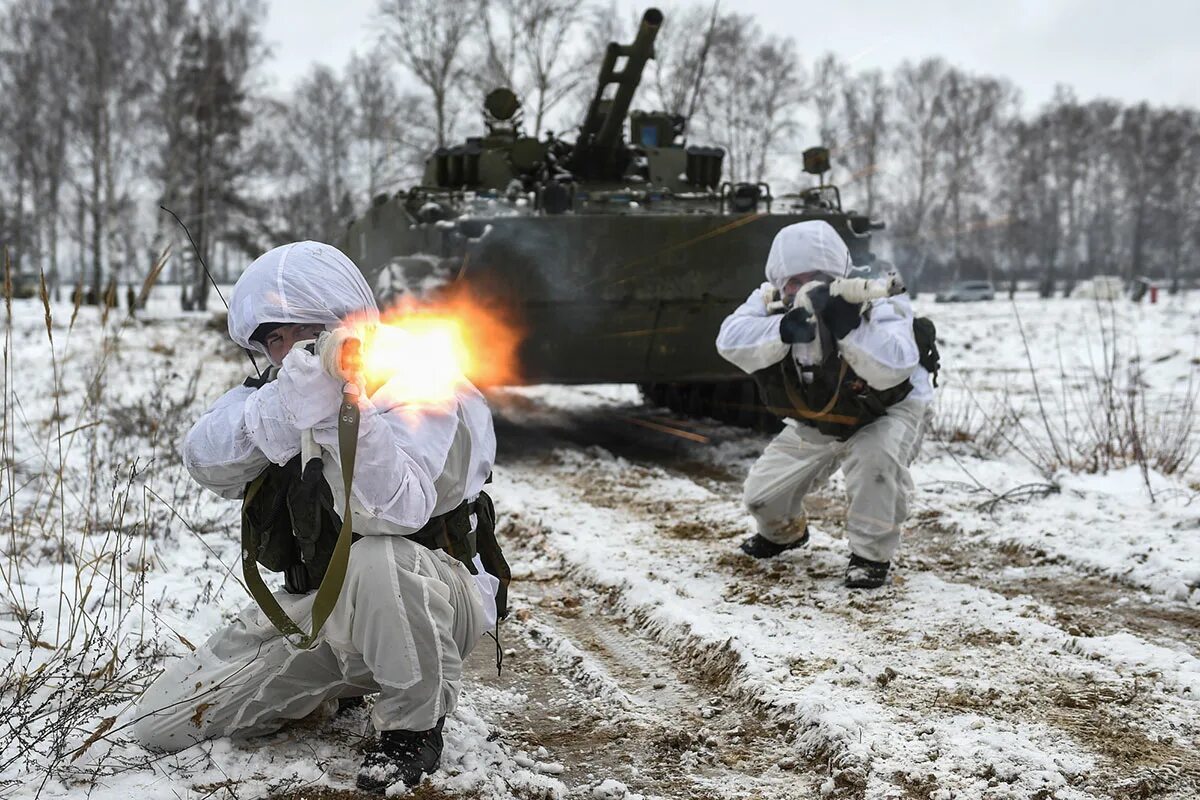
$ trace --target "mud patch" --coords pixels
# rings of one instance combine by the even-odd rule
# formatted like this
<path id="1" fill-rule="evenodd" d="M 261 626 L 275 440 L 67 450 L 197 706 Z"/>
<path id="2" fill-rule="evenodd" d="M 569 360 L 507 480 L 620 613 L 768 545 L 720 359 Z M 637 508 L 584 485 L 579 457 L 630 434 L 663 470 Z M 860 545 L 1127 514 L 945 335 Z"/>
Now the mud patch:
<path id="1" fill-rule="evenodd" d="M 815 792 L 815 783 L 780 773 L 778 764 L 793 755 L 785 731 L 725 693 L 738 660 L 734 654 L 685 654 L 646 635 L 643 622 L 622 612 L 611 593 L 590 588 L 568 576 L 561 581 L 538 584 L 536 593 L 516 596 L 522 607 L 505 635 L 506 674 L 496 679 L 493 664 L 473 656 L 468 665 L 475 682 L 487 687 L 472 702 L 497 724 L 501 743 L 514 751 L 531 753 L 562 766 L 556 777 L 590 797 L 589 787 L 609 777 L 621 781 L 632 791 L 664 797 L 723 798 L 750 796 L 781 799 Z"/>
<path id="2" fill-rule="evenodd" d="M 740 529 L 729 526 L 718 525 L 700 520 L 688 520 L 669 523 L 662 523 L 657 526 L 667 538 L 691 541 L 719 541 L 728 539 L 741 533 Z"/>
<path id="3" fill-rule="evenodd" d="M 1072 571 L 1043 552 L 993 545 L 957 531 L 937 508 L 917 510 L 899 556 L 894 586 L 877 592 L 846 592 L 837 586 L 844 550 L 821 535 L 837 538 L 843 531 L 844 503 L 837 497 L 836 484 L 806 502 L 809 519 L 817 522 L 814 546 L 764 562 L 744 556 L 729 543 L 714 544 L 703 518 L 730 520 L 740 504 L 736 482 L 713 486 L 698 516 L 695 502 L 679 501 L 663 488 L 689 490 L 677 477 L 690 475 L 677 459 L 659 461 L 635 482 L 608 478 L 613 453 L 627 459 L 633 450 L 612 446 L 609 463 L 551 476 L 574 503 L 595 505 L 585 489 L 588 481 L 603 482 L 604 504 L 621 512 L 614 518 L 637 547 L 667 564 L 681 563 L 666 551 L 671 539 L 691 542 L 695 557 L 722 581 L 712 588 L 726 601 L 763 608 L 763 615 L 792 614 L 800 627 L 810 617 L 833 631 L 848 630 L 867 655 L 846 660 L 827 648 L 814 648 L 811 657 L 782 660 L 773 674 L 785 692 L 776 695 L 731 652 L 729 658 L 715 658 L 712 679 L 719 692 L 761 712 L 764 721 L 787 717 L 806 754 L 803 764 L 819 775 L 825 796 L 863 797 L 868 779 L 890 781 L 908 797 L 936 797 L 984 782 L 1009 797 L 1018 783 L 1032 795 L 1052 796 L 1022 764 L 1046 764 L 1043 753 L 1056 754 L 1046 767 L 1057 779 L 1097 797 L 1123 797 L 1159 791 L 1175 798 L 1191 797 L 1192 766 L 1186 750 L 1197 730 L 1185 719 L 1186 705 L 1161 688 L 1129 699 L 1122 670 L 1067 646 L 1070 636 L 1128 632 L 1148 635 L 1159 625 L 1160 642 L 1177 647 L 1189 638 L 1189 611 L 1157 606 L 1123 586 Z M 785 699 L 817 683 L 849 688 L 843 696 L 854 698 L 864 685 L 881 706 L 879 719 L 856 730 L 818 725 L 806 709 Z M 616 614 L 670 650 L 664 657 L 688 670 L 711 654 L 711 644 L 692 640 L 685 629 L 658 629 L 635 598 L 620 593 L 607 599 Z M 899 726 L 884 750 L 910 738 L 901 733 L 907 721 L 927 723 L 928 750 L 914 749 L 932 760 L 909 772 L 903 763 L 860 754 L 863 732 L 887 725 Z M 930 598 L 922 572 L 946 581 L 947 596 L 972 608 L 958 614 L 943 605 L 929 615 L 936 629 L 922 625 L 923 608 L 896 606 L 913 598 L 943 603 L 943 595 Z M 671 733 L 651 743 L 660 758 L 676 759 L 702 745 Z M 588 568 L 564 562 L 565 582 L 587 584 Z M 979 727 L 964 740 L 981 745 L 957 744 L 959 726 L 966 720 Z M 1099 688 L 1089 678 L 1092 662 L 1112 683 Z M 1007 621 L 999 626 L 989 610 L 999 608 Z M 1166 742 L 1162 732 L 1176 730 L 1182 738 Z M 1004 737 L 1012 737 L 1016 746 L 1011 756 Z M 562 535 L 553 531 L 545 541 L 557 543 Z M 657 541 L 645 534 L 651 529 L 661 532 Z M 581 620 L 564 613 L 567 626 Z M 641 482 L 650 475 L 660 487 Z M 1007 605 L 993 595 L 1016 599 Z M 695 730 L 684 716 L 683 730 Z M 545 480 L 544 472 L 525 480 Z"/>
<path id="4" fill-rule="evenodd" d="M 377 798 L 381 795 L 348 789 L 333 789 L 326 787 L 314 787 L 266 795 L 272 800 L 364 800 Z M 478 792 L 450 793 L 426 783 L 411 790 L 403 796 L 412 800 L 474 800 L 482 796 Z M 205 797 L 219 797 L 220 795 L 204 794 Z"/>

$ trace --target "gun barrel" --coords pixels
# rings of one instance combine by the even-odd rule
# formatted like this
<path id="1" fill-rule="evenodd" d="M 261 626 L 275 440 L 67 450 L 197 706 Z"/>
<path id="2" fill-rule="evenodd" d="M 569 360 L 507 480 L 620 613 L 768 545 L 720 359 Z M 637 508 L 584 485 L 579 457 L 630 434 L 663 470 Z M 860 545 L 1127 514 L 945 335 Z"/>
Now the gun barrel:
<path id="1" fill-rule="evenodd" d="M 594 134 L 593 144 L 598 147 L 614 147 L 620 138 L 624 122 L 647 60 L 653 57 L 653 44 L 663 20 L 663 13 L 656 8 L 646 10 L 634 41 L 628 45 L 610 44 L 606 51 L 595 96 L 590 106 L 582 133 L 584 138 Z M 602 111 L 604 101 L 602 97 L 606 86 L 611 83 L 617 83 L 617 89 L 606 110 Z M 622 56 L 626 58 L 623 68 L 618 73 L 615 69 L 617 59 Z"/>
<path id="2" fill-rule="evenodd" d="M 891 273 L 884 277 L 875 279 L 853 278 L 847 278 L 835 279 L 830 286 L 830 295 L 841 297 L 848 302 L 858 304 L 893 296 L 905 292 L 905 286 L 897 273 Z"/>

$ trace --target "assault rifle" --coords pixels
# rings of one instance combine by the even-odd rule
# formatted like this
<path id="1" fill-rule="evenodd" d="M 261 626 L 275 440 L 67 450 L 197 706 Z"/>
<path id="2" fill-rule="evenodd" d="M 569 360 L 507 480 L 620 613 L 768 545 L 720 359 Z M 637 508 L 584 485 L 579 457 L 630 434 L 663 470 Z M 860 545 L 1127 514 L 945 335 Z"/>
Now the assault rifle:
<path id="1" fill-rule="evenodd" d="M 857 305 L 875 300 L 894 296 L 905 292 L 906 288 L 898 273 L 892 272 L 881 278 L 872 279 L 862 278 L 836 278 L 828 284 L 828 297 L 839 297 L 849 303 Z M 806 287 L 820 283 L 815 281 L 801 289 L 793 298 L 786 297 L 773 287 L 764 290 L 764 299 L 769 314 L 785 313 L 796 307 L 804 308 L 814 315 L 817 310 L 813 308 Z"/>

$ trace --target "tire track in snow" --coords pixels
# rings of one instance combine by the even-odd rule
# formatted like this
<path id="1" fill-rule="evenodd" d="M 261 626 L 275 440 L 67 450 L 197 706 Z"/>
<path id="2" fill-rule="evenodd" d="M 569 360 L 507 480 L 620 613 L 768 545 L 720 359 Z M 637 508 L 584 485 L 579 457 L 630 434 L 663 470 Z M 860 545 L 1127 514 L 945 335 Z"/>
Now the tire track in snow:
<path id="1" fill-rule="evenodd" d="M 999 545 L 944 523 L 941 510 L 931 505 L 922 506 L 919 497 L 905 530 L 905 542 L 898 556 L 898 566 L 932 570 L 955 581 L 978 585 L 1011 597 L 1029 596 L 1054 609 L 1064 628 L 1075 635 L 1092 636 L 1131 632 L 1153 643 L 1200 657 L 1200 640 L 1193 633 L 1200 628 L 1200 608 L 1145 591 L 1052 554 L 1010 542 Z M 722 495 L 739 495 L 744 474 L 769 439 L 766 435 L 703 421 L 663 417 L 659 410 L 641 408 L 593 409 L 571 412 L 543 408 L 525 398 L 509 417 L 498 415 L 496 421 L 502 445 L 520 459 L 546 457 L 565 442 L 583 449 L 598 446 L 635 464 L 676 473 Z M 837 476 L 830 486 L 810 499 L 810 518 L 833 529 L 841 528 L 845 509 Z M 649 418 L 708 436 L 713 445 L 702 445 L 635 427 L 626 420 L 632 416 Z"/>
<path id="2" fill-rule="evenodd" d="M 1045 766 L 1045 752 L 1064 754 L 1065 763 L 1050 765 L 1044 786 L 1026 785 L 1015 791 L 1059 789 L 1082 796 L 1107 796 L 1121 780 L 1147 788 L 1173 771 L 1181 776 L 1176 788 L 1194 780 L 1195 764 L 1185 737 L 1195 737 L 1194 703 L 1145 688 L 1154 675 L 1132 676 L 1111 665 L 1093 666 L 1097 652 L 1069 652 L 1070 644 L 1081 640 L 1052 625 L 1053 617 L 1031 600 L 1011 600 L 983 589 L 944 582 L 920 569 L 902 579 L 913 587 L 898 586 L 872 597 L 830 590 L 844 557 L 827 538 L 818 536 L 812 557 L 794 556 L 763 566 L 730 553 L 746 522 L 736 505 L 736 492 L 715 483 L 617 462 L 598 449 L 580 451 L 558 438 L 559 451 L 548 450 L 544 429 L 526 436 L 541 440 L 529 459 L 509 459 L 511 479 L 525 483 L 522 496 L 541 491 L 545 518 L 568 529 L 589 525 L 586 513 L 557 514 L 557 507 L 574 506 L 612 512 L 612 537 L 630 537 L 648 558 L 627 565 L 653 587 L 660 572 L 687 575 L 687 561 L 664 554 L 669 538 L 688 539 L 701 565 L 719 575 L 725 603 L 751 605 L 801 624 L 819 624 L 826 645 L 787 667 L 796 681 L 782 680 L 787 690 L 773 692 L 780 700 L 798 692 L 808 705 L 814 750 L 839 739 L 836 718 L 867 708 L 875 731 L 890 724 L 892 737 L 914 734 L 937 740 L 926 752 L 955 750 L 951 773 L 911 771 L 881 776 L 880 770 L 907 760 L 856 748 L 844 738 L 834 757 L 865 772 L 846 784 L 868 794 L 894 786 L 926 795 L 953 778 L 959 778 L 958 790 L 998 791 Z M 633 586 L 618 573 L 578 561 L 575 571 L 583 578 L 618 587 L 632 611 L 654 617 L 653 605 L 629 596 L 647 587 Z M 916 592 L 921 600 L 954 598 L 961 610 L 940 616 L 930 633 L 918 631 L 923 609 L 894 602 Z M 848 707 L 829 712 L 816 697 L 804 697 L 804 680 L 809 688 L 826 683 L 830 694 L 848 697 Z M 896 664 L 871 675 L 850 676 L 840 688 L 833 670 L 890 660 Z M 1007 737 L 1004 749 L 1021 753 L 1018 758 L 983 764 L 971 752 L 985 753 Z M 1110 772 L 1098 782 L 1087 778 L 1094 766 L 1125 759 L 1115 779 Z M 883 657 L 840 660 L 839 653 L 875 646 Z M 911 651 L 926 654 L 913 672 Z M 978 735 L 954 736 L 957 723 Z M 978 770 L 971 782 L 952 771 Z M 1149 715 L 1156 730 L 1137 730 Z M 839 624 L 860 636 L 839 637 Z M 909 763 L 919 763 L 919 749 L 906 755 Z M 1099 734 L 1109 728 L 1123 732 L 1118 736 Z"/>
<path id="3" fill-rule="evenodd" d="M 505 674 L 497 680 L 492 663 L 472 658 L 470 691 L 482 713 L 502 728 L 501 742 L 520 751 L 518 758 L 542 759 L 553 765 L 574 794 L 588 795 L 604 782 L 616 780 L 636 794 L 661 797 L 731 798 L 735 797 L 780 798 L 815 795 L 819 781 L 799 771 L 783 729 L 723 693 L 720 683 L 675 658 L 668 648 L 622 615 L 607 593 L 595 591 L 542 565 L 535 585 L 514 594 L 514 619 L 503 638 L 508 649 Z M 524 544 L 511 552 L 517 564 L 539 557 Z"/>

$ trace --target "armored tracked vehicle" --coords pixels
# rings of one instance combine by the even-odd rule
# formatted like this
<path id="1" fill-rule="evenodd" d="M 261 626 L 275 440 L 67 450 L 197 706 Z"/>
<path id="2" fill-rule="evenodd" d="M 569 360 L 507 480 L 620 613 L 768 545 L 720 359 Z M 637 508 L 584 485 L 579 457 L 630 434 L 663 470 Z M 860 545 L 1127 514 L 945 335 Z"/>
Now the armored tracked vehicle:
<path id="1" fill-rule="evenodd" d="M 494 89 L 484 101 L 486 133 L 428 157 L 421 185 L 395 195 L 377 197 L 369 211 L 350 223 L 341 243 L 385 301 L 393 287 L 428 280 L 466 281 L 471 291 L 513 314 L 524 334 L 519 353 L 522 378 L 529 383 L 638 383 L 648 400 L 680 412 L 754 425 L 763 418 L 753 383 L 716 353 L 714 342 L 720 323 L 763 279 L 764 264 L 773 236 L 784 226 L 811 218 L 828 221 L 846 241 L 856 264 L 869 264 L 871 231 L 883 226 L 862 215 L 842 210 L 838 188 L 824 182 L 797 195 L 775 197 L 766 183 L 732 183 L 722 180 L 723 150 L 684 142 L 685 118 L 668 112 L 628 112 L 663 19 L 661 11 L 649 9 L 631 45 L 608 45 L 594 96 L 574 143 L 550 135 L 540 139 L 522 134 L 519 100 L 510 89 Z M 814 147 L 804 153 L 804 171 L 822 177 L 829 169 L 829 150 Z"/>

